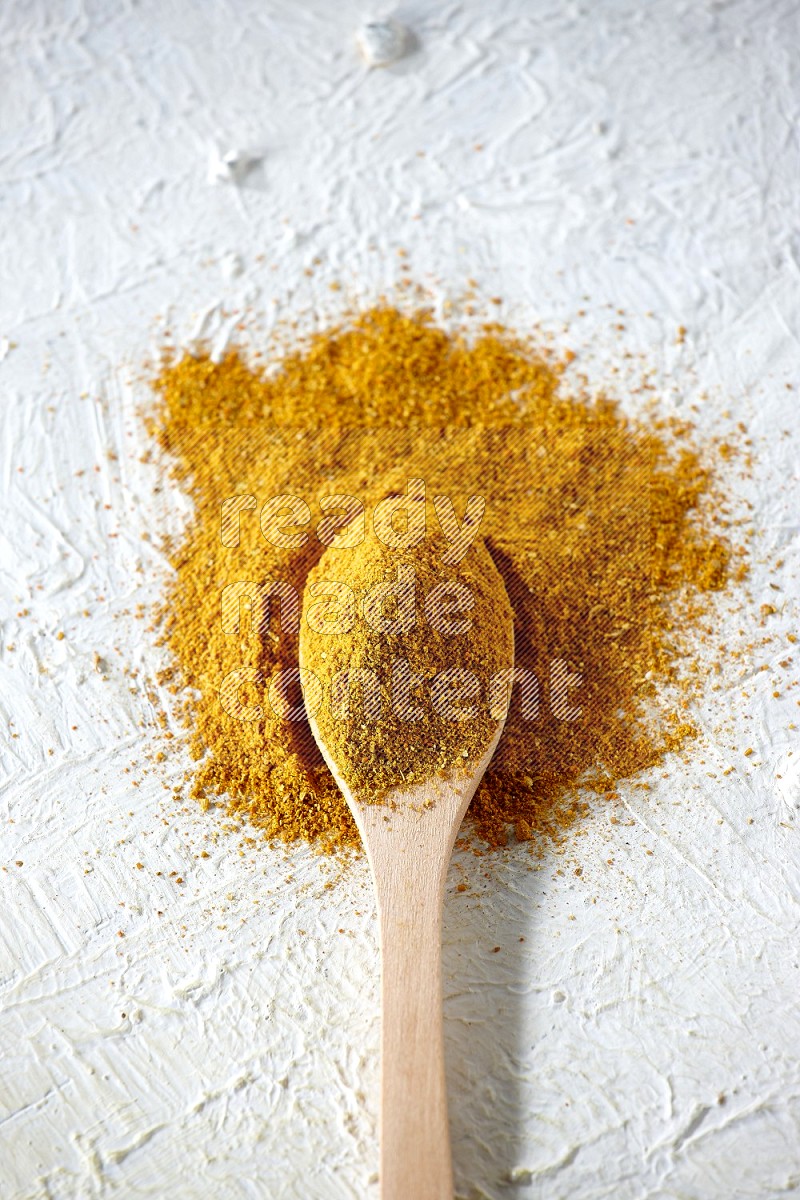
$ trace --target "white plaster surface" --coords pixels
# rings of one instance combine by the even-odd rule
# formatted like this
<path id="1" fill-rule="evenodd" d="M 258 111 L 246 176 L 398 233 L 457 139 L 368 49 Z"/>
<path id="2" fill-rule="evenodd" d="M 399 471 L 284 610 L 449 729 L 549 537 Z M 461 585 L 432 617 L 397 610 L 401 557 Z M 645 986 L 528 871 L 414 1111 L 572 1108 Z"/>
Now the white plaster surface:
<path id="1" fill-rule="evenodd" d="M 169 326 L 181 342 L 204 333 L 223 346 L 246 309 L 261 316 L 244 338 L 264 342 L 276 317 L 337 310 L 333 281 L 368 300 L 396 283 L 404 260 L 440 300 L 473 276 L 515 322 L 541 321 L 602 387 L 627 348 L 651 367 L 672 412 L 698 403 L 700 426 L 713 430 L 724 408 L 749 427 L 755 461 L 748 477 L 735 469 L 731 490 L 754 505 L 753 598 L 718 616 L 730 648 L 771 632 L 777 639 L 741 663 L 726 664 L 698 717 L 706 734 L 692 762 L 654 773 L 652 792 L 624 790 L 629 825 L 594 818 L 572 859 L 533 860 L 517 847 L 485 877 L 486 861 L 462 853 L 453 865 L 445 917 L 445 1010 L 457 1194 L 470 1200 L 773 1200 L 800 1190 L 800 754 L 796 648 L 784 636 L 798 624 L 798 390 L 800 311 L 800 18 L 792 0 L 411 3 L 393 11 L 342 2 L 271 0 L 12 0 L 0 10 L 0 422 L 0 583 L 3 627 L 0 648 L 0 1196 L 5 1200 L 127 1197 L 324 1199 L 376 1197 L 377 982 L 374 913 L 364 865 L 343 876 L 308 852 L 242 848 L 236 835 L 213 840 L 214 818 L 173 806 L 163 784 L 180 783 L 183 763 L 147 764 L 158 653 L 133 610 L 155 598 L 164 566 L 147 534 L 186 519 L 180 496 L 153 493 L 156 471 L 141 464 L 135 370 Z M 408 54 L 371 71 L 356 47 L 356 31 L 391 16 L 414 35 Z M 769 601 L 778 611 L 759 629 L 758 604 Z"/>

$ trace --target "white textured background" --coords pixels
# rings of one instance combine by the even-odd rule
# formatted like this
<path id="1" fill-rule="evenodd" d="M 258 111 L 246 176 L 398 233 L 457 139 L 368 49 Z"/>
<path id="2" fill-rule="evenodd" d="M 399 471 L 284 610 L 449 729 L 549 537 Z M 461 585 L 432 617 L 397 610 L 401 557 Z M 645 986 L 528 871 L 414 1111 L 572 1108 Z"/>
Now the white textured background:
<path id="1" fill-rule="evenodd" d="M 627 346 L 653 369 L 672 411 L 695 401 L 709 430 L 723 408 L 748 425 L 756 454 L 750 479 L 734 472 L 734 490 L 756 506 L 752 599 L 718 620 L 731 648 L 772 631 L 775 641 L 724 670 L 700 717 L 707 734 L 692 765 L 655 773 L 653 793 L 625 792 L 630 825 L 594 819 L 569 861 L 513 850 L 484 877 L 485 862 L 463 854 L 454 863 L 445 916 L 446 1021 L 455 1171 L 462 1198 L 769 1200 L 800 1189 L 800 852 L 800 764 L 797 662 L 783 669 L 798 598 L 798 391 L 790 391 L 800 332 L 800 18 L 792 0 L 591 4 L 510 0 L 408 6 L 397 13 L 417 34 L 417 52 L 390 69 L 367 71 L 352 38 L 367 10 L 353 3 L 17 0 L 0 10 L 0 355 L 1 810 L 0 877 L 0 1195 L 6 1200 L 82 1197 L 277 1197 L 317 1200 L 376 1196 L 377 996 L 375 926 L 364 865 L 326 889 L 337 869 L 307 853 L 244 849 L 192 808 L 177 812 L 162 786 L 180 779 L 180 763 L 142 773 L 153 712 L 145 692 L 159 658 L 132 611 L 158 594 L 159 555 L 141 534 L 184 519 L 180 497 L 151 494 L 156 474 L 141 465 L 131 372 L 169 325 L 181 340 L 203 331 L 223 340 L 248 306 L 266 331 L 276 316 L 335 307 L 334 278 L 369 299 L 398 280 L 403 246 L 414 276 L 445 294 L 472 276 L 520 322 L 542 321 L 603 385 Z M 264 155 L 241 187 L 207 182 L 211 146 Z M 756 606 L 766 600 L 779 612 L 760 630 Z"/>

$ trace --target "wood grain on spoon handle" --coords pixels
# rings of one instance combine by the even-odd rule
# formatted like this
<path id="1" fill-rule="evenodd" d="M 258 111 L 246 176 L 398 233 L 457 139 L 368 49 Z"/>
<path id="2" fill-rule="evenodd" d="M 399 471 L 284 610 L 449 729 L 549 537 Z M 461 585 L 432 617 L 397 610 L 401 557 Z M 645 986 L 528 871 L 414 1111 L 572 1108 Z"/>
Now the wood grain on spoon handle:
<path id="1" fill-rule="evenodd" d="M 378 805 L 365 815 L 365 836 L 376 888 L 381 948 L 382 1003 L 381 1140 L 380 1192 L 382 1200 L 452 1200 L 453 1189 L 443 1044 L 441 970 L 441 931 L 444 883 L 454 835 L 452 803 L 420 813 L 405 809 L 392 813 L 388 827 Z"/>
<path id="2" fill-rule="evenodd" d="M 502 731 L 502 720 L 480 763 L 470 765 L 469 773 L 457 780 L 430 779 L 402 795 L 396 793 L 394 807 L 350 801 L 372 869 L 377 900 L 381 951 L 382 1001 L 381 1135 L 380 1200 L 453 1200 L 453 1183 L 444 1058 L 441 970 L 441 933 L 445 880 L 455 838 L 470 801 L 494 751 Z"/>

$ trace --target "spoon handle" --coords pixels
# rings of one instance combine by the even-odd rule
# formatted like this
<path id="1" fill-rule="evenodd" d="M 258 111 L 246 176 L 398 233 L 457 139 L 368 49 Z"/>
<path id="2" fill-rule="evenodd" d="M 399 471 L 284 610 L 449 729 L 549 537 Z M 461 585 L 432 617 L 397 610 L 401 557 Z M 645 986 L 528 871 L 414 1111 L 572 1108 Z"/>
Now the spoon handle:
<path id="1" fill-rule="evenodd" d="M 374 826 L 367 840 L 377 896 L 381 951 L 382 1005 L 381 1140 L 380 1200 L 453 1200 L 453 1184 L 444 1061 L 441 971 L 441 937 L 444 882 L 454 836 L 453 814 L 432 810 L 420 822 L 419 813 L 395 813 L 391 831 Z"/>

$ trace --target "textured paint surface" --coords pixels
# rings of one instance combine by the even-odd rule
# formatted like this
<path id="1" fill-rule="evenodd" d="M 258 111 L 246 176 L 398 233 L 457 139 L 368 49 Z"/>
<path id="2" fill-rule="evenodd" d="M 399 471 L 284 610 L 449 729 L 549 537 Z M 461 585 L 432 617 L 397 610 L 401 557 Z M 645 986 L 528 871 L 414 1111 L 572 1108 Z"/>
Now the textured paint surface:
<path id="1" fill-rule="evenodd" d="M 378 1021 L 374 909 L 363 863 L 327 889 L 339 869 L 302 850 L 286 854 L 209 838 L 215 818 L 172 806 L 162 784 L 181 781 L 178 761 L 143 772 L 159 656 L 133 611 L 155 598 L 164 566 L 147 534 L 184 521 L 187 506 L 143 463 L 135 369 L 169 326 L 182 344 L 203 333 L 223 346 L 248 308 L 263 315 L 243 339 L 262 345 L 273 320 L 309 309 L 335 313 L 334 280 L 369 301 L 399 280 L 404 263 L 442 299 L 472 276 L 514 322 L 541 321 L 599 385 L 613 383 L 625 348 L 645 357 L 672 412 L 700 404 L 699 425 L 712 429 L 722 408 L 749 426 L 756 458 L 748 478 L 734 470 L 735 491 L 755 505 L 754 605 L 718 619 L 730 648 L 776 634 L 746 665 L 726 663 L 699 716 L 705 736 L 692 763 L 655 776 L 651 793 L 625 790 L 628 825 L 593 820 L 575 858 L 534 861 L 519 847 L 491 869 L 468 853 L 455 857 L 445 916 L 446 1031 L 456 1183 L 462 1198 L 770 1200 L 800 1188 L 800 901 L 798 692 L 785 633 L 797 625 L 799 557 L 797 357 L 800 322 L 797 6 L 792 3 L 479 3 L 404 6 L 395 16 L 414 33 L 409 53 L 389 67 L 368 69 L 354 40 L 368 13 L 355 3 L 230 2 L 49 3 L 7 4 L 0 15 L 2 197 L 0 323 L 1 830 L 0 855 L 0 1192 L 5 1200 L 117 1196 L 343 1198 L 375 1196 Z M 760 630 L 758 604 L 777 608 Z"/>

